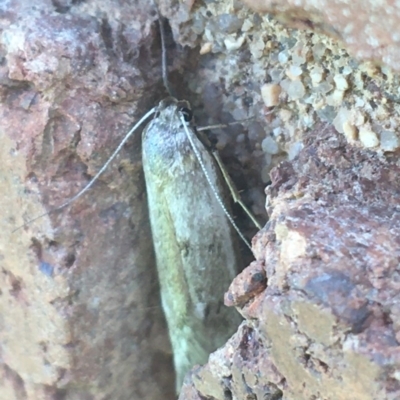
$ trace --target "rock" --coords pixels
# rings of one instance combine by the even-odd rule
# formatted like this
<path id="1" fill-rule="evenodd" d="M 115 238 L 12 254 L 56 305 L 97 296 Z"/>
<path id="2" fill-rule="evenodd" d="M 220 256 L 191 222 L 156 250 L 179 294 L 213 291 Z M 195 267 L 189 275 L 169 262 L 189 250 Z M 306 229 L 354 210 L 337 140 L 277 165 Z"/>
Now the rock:
<path id="1" fill-rule="evenodd" d="M 385 63 L 395 70 L 399 70 L 399 53 L 400 37 L 397 31 L 397 27 L 399 23 L 399 5 L 390 1 L 383 1 L 378 3 L 372 2 L 367 3 L 360 0 L 345 4 L 341 1 L 333 1 L 325 2 L 323 7 L 312 1 L 303 1 L 299 7 L 299 2 L 293 0 L 243 0 L 247 5 L 258 12 L 272 13 L 280 20 L 287 25 L 298 28 L 315 30 L 341 40 L 353 55 L 360 59 L 374 59 L 378 64 Z"/>
<path id="2" fill-rule="evenodd" d="M 261 95 L 263 100 L 266 107 L 271 107 L 275 106 L 279 104 L 279 97 L 281 92 L 281 88 L 279 85 L 275 84 L 264 84 L 261 88 Z"/>
<path id="3" fill-rule="evenodd" d="M 246 320 L 236 334 L 224 348 L 210 356 L 209 364 L 192 373 L 192 383 L 186 382 L 185 393 L 196 389 L 196 396 L 180 398 L 207 398 L 224 399 L 227 392 L 231 398 L 308 399 L 320 397 L 327 399 L 397 399 L 400 395 L 400 385 L 394 375 L 400 361 L 399 331 L 397 298 L 400 288 L 397 277 L 400 235 L 399 185 L 397 177 L 400 172 L 396 160 L 385 160 L 368 151 L 349 148 L 344 138 L 331 129 L 319 127 L 305 138 L 305 147 L 294 162 L 284 163 L 272 172 L 272 184 L 267 190 L 270 219 L 267 225 L 255 238 L 254 249 L 257 260 L 236 278 L 226 296 L 238 308 Z M 247 285 L 252 285 L 253 271 L 264 265 L 269 284 L 263 291 L 258 290 L 251 296 L 245 296 Z"/>
<path id="4" fill-rule="evenodd" d="M 188 376 L 180 398 L 208 393 L 249 397 L 250 392 L 266 399 L 318 397 L 324 391 L 335 399 L 356 395 L 371 398 L 398 398 L 397 337 L 396 277 L 397 235 L 396 181 L 399 122 L 398 78 L 389 67 L 397 70 L 396 13 L 380 19 L 381 11 L 394 6 L 382 2 L 373 12 L 363 3 L 354 3 L 344 16 L 334 2 L 318 12 L 318 20 L 308 3 L 282 19 L 308 29 L 292 30 L 272 16 L 254 13 L 236 1 L 205 2 L 160 0 L 161 12 L 168 18 L 177 47 L 168 41 L 169 68 L 174 89 L 191 102 L 200 126 L 252 117 L 248 131 L 241 125 L 211 132 L 211 139 L 220 145 L 222 157 L 245 202 L 265 221 L 263 189 L 271 179 L 266 206 L 272 219 L 253 241 L 257 261 L 234 282 L 226 299 L 248 318 L 225 348 L 212 357 L 212 366 L 197 367 L 195 387 Z M 1 345 L 1 394 L 7 399 L 41 399 L 174 398 L 173 372 L 166 329 L 160 308 L 140 159 L 140 132 L 134 135 L 95 186 L 69 208 L 46 216 L 13 233 L 14 228 L 66 201 L 96 173 L 134 121 L 166 95 L 161 86 L 160 46 L 154 11 L 150 2 L 125 3 L 58 0 L 35 3 L 35 8 L 18 0 L 3 5 L 0 80 L 2 138 L 0 173 L 2 186 L 0 240 L 0 258 L 2 262 L 0 337 Z M 377 137 L 367 152 L 358 132 L 366 125 Z M 275 90 L 264 103 L 262 89 L 264 84 Z M 255 228 L 237 218 L 250 238 Z M 273 153 L 265 140 L 271 137 L 277 146 Z M 339 42 L 316 32 L 322 30 L 343 41 Z M 293 10 L 291 3 L 280 3 L 281 10 Z M 348 143 L 329 128 L 332 122 Z M 380 61 L 380 66 L 364 61 L 365 57 Z M 227 23 L 219 30 L 221 18 Z"/>
<path id="5" fill-rule="evenodd" d="M 255 261 L 237 276 L 233 282 L 225 296 L 225 306 L 235 306 L 239 307 L 243 306 L 251 299 L 261 292 L 265 290 L 267 283 L 264 266 L 262 263 Z"/>
<path id="6" fill-rule="evenodd" d="M 271 362 L 270 352 L 271 348 L 265 346 L 257 331 L 245 321 L 239 328 L 237 333 L 229 340 L 224 348 L 214 353 L 210 357 L 209 363 L 205 366 L 194 369 L 183 385 L 179 400 L 196 400 L 206 397 L 214 399 L 222 399 L 232 396 L 239 399 L 243 399 L 255 396 L 269 400 L 281 398 L 282 393 L 278 386 L 284 385 L 284 378 Z M 269 382 L 261 381 L 257 378 L 262 376 L 268 374 Z"/>
<path id="7" fill-rule="evenodd" d="M 128 399 L 174 397 L 174 386 L 171 353 L 164 318 L 161 312 L 140 158 L 140 131 L 90 191 L 65 210 L 45 216 L 14 232 L 14 228 L 62 203 L 82 188 L 99 169 L 138 116 L 153 102 L 160 76 L 160 53 L 149 52 L 153 41 L 159 38 L 149 2 L 139 2 L 133 9 L 110 1 L 88 2 L 40 2 L 28 7 L 24 0 L 2 4 L 2 64 L 0 68 L 2 100 L 0 106 L 2 139 L 0 172 L 2 193 L 0 207 L 3 211 L 0 230 L 1 292 L 0 342 L 1 346 L 0 399 Z"/>
<path id="8" fill-rule="evenodd" d="M 184 2 L 161 0 L 161 9 L 168 19 L 176 41 L 193 49 L 190 53 L 190 72 L 175 86 L 186 89 L 182 96 L 191 101 L 199 127 L 251 118 L 262 127 L 259 135 L 251 135 L 253 123 L 209 132 L 213 141 L 223 144 L 222 157 L 244 197 L 254 189 L 258 190 L 269 181 L 268 175 L 272 168 L 284 160 L 293 159 L 302 148 L 303 134 L 320 122 L 334 123 L 338 131 L 347 136 L 350 145 L 374 149 L 381 154 L 396 151 L 396 137 L 387 140 L 384 132 L 397 132 L 400 125 L 400 106 L 397 101 L 398 93 L 398 80 L 393 70 L 398 68 L 396 47 L 382 45 L 371 50 L 370 36 L 365 33 L 365 26 L 372 27 L 374 32 L 388 30 L 383 18 L 375 20 L 375 12 L 359 1 L 344 9 L 349 14 L 344 18 L 336 18 L 343 10 L 343 4 L 332 2 L 322 11 L 318 10 L 319 19 L 313 20 L 315 8 L 311 3 L 305 1 L 303 9 L 293 2 L 277 2 L 275 9 L 270 1 L 258 2 L 262 7 L 255 6 L 253 2 L 245 2 L 263 13 L 254 12 L 238 2 L 197 2 L 191 8 Z M 232 15 L 234 30 L 218 29 L 218 23 L 228 15 Z M 263 141 L 269 137 L 277 143 L 277 152 L 268 153 L 270 149 Z M 225 47 L 226 40 L 241 43 L 241 47 L 228 51 Z M 350 20 L 358 27 L 355 37 L 345 29 L 352 26 Z M 376 9 L 381 12 L 395 6 L 383 3 Z M 396 14 L 391 14 L 390 23 L 396 25 Z M 379 36 L 376 43 L 386 43 L 383 36 Z M 259 210 L 259 204 L 254 204 L 251 208 Z M 371 12 L 371 17 L 367 22 L 367 12 Z M 261 212 L 257 218 L 266 219 Z M 368 61 L 372 56 L 377 63 Z M 293 25 L 303 29 L 292 29 Z M 274 14 L 264 14 L 267 10 Z"/>

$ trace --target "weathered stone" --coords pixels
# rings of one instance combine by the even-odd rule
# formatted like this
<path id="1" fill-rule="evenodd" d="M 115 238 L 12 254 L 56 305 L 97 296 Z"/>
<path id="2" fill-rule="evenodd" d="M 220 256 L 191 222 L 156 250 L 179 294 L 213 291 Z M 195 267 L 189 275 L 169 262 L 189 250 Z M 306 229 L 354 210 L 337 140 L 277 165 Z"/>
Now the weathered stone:
<path id="1" fill-rule="evenodd" d="M 205 398 L 222 399 L 231 397 L 241 399 L 257 396 L 257 398 L 274 399 L 279 399 L 282 393 L 278 386 L 285 386 L 284 378 L 272 363 L 270 355 L 271 350 L 270 346 L 266 346 L 259 334 L 252 326 L 244 322 L 239 328 L 237 333 L 228 341 L 225 347 L 212 354 L 207 365 L 193 370 L 184 384 L 179 399 L 194 400 Z M 262 378 L 267 375 L 268 381 Z"/>
<path id="2" fill-rule="evenodd" d="M 309 22 L 308 29 L 300 31 L 285 29 L 271 16 L 251 15 L 236 2 L 199 2 L 190 12 L 192 20 L 187 16 L 184 4 L 166 10 L 176 37 L 192 46 L 205 44 L 216 59 L 206 56 L 197 75 L 192 76 L 189 86 L 194 91 L 204 76 L 221 85 L 220 93 L 214 84 L 209 103 L 215 109 L 223 91 L 223 110 L 231 109 L 234 115 L 240 115 L 238 97 L 251 96 L 252 104 L 240 104 L 242 114 L 264 116 L 264 123 L 252 124 L 247 136 L 251 155 L 245 153 L 245 145 L 235 152 L 240 160 L 255 160 L 258 146 L 269 133 L 286 154 L 266 155 L 261 169 L 264 182 L 271 176 L 272 185 L 268 189 L 267 206 L 271 220 L 252 243 L 258 264 L 264 264 L 269 287 L 262 293 L 254 296 L 252 280 L 254 265 L 236 279 L 226 297 L 227 303 L 240 305 L 249 327 L 255 331 L 262 345 L 272 349 L 265 357 L 283 377 L 281 381 L 274 381 L 249 361 L 251 372 L 245 381 L 246 391 L 232 388 L 243 384 L 243 376 L 235 373 L 231 344 L 210 357 L 210 364 L 195 371 L 182 390 L 180 398 L 226 398 L 232 391 L 232 398 L 250 398 L 257 392 L 257 398 L 309 399 L 322 397 L 329 399 L 395 399 L 399 397 L 398 378 L 397 296 L 396 272 L 399 223 L 397 206 L 399 199 L 396 178 L 398 174 L 396 140 L 399 124 L 397 100 L 398 76 L 386 66 L 378 67 L 368 62 L 358 62 L 348 56 L 340 43 L 314 31 L 328 31 L 346 44 L 347 37 L 353 40 L 349 49 L 360 58 L 372 58 L 398 69 L 396 47 L 384 45 L 372 51 L 362 21 L 368 8 L 360 2 L 343 24 L 311 20 L 307 9 L 296 8 L 295 21 Z M 232 51 L 225 46 L 226 35 L 207 22 L 229 11 L 244 21 L 241 30 L 232 35 L 232 40 L 244 38 L 244 44 Z M 280 103 L 272 110 L 265 109 L 259 89 L 266 82 L 281 85 Z M 375 152 L 355 149 L 372 146 L 358 132 L 366 126 L 379 138 L 373 144 Z M 355 39 L 339 28 L 354 17 L 359 28 Z M 392 148 L 379 141 L 387 130 L 395 133 Z M 331 7 L 336 7 L 333 17 L 342 11 L 338 4 L 332 3 L 318 10 L 323 19 Z M 376 29 L 387 29 L 384 17 L 374 21 Z M 225 148 L 234 148 L 236 142 L 225 140 Z M 276 383 L 276 391 L 263 389 L 272 382 Z M 293 14 L 287 12 L 285 22 L 290 21 Z M 369 9 L 369 22 L 376 14 Z M 284 11 L 292 6 L 281 2 Z M 242 338 L 242 330 L 232 340 Z"/>
<path id="3" fill-rule="evenodd" d="M 400 397 L 400 386 L 396 372 L 400 366 L 399 332 L 397 299 L 399 295 L 398 271 L 400 234 L 399 183 L 397 177 L 400 172 L 396 159 L 384 159 L 371 152 L 349 148 L 343 138 L 331 129 L 319 128 L 305 137 L 305 147 L 293 163 L 284 163 L 273 171 L 271 185 L 268 190 L 270 222 L 258 235 L 255 249 L 257 261 L 234 280 L 227 297 L 244 298 L 247 290 L 243 277 L 253 277 L 254 265 L 264 265 L 269 284 L 264 291 L 248 299 L 248 303 L 239 302 L 241 314 L 248 320 L 227 345 L 210 357 L 209 363 L 192 376 L 193 386 L 199 393 L 199 397 L 225 398 L 222 394 L 231 391 L 233 398 L 242 399 L 252 397 L 268 399 L 309 399 L 321 397 L 327 399 L 383 399 L 394 400 Z M 243 356 L 243 347 L 235 345 L 239 340 L 254 343 L 255 337 L 258 348 L 266 351 Z M 260 368 L 260 357 L 268 367 Z M 234 360 L 241 360 L 239 367 Z"/>
<path id="4" fill-rule="evenodd" d="M 230 306 L 242 306 L 248 302 L 251 299 L 264 290 L 267 284 L 264 265 L 259 262 L 255 261 L 237 276 L 225 296 L 225 305 Z"/>
<path id="5" fill-rule="evenodd" d="M 390 69 L 353 60 L 338 42 L 316 33 L 313 28 L 340 26 L 335 23 L 309 24 L 310 30 L 290 30 L 273 18 L 252 13 L 236 1 L 202 2 L 161 0 L 161 12 L 168 17 L 176 42 L 193 47 L 193 51 L 179 49 L 169 61 L 173 83 L 179 97 L 190 99 L 200 125 L 255 117 L 246 131 L 236 126 L 212 134 L 246 202 L 251 205 L 261 221 L 264 216 L 263 185 L 272 179 L 267 205 L 272 219 L 252 243 L 258 261 L 234 282 L 229 300 L 242 307 L 241 312 L 249 319 L 227 345 L 211 358 L 213 368 L 197 368 L 196 388 L 187 381 L 180 398 L 196 398 L 200 392 L 247 398 L 252 392 L 265 399 L 290 398 L 300 399 L 332 392 L 338 399 L 366 392 L 369 398 L 398 398 L 397 372 L 398 308 L 396 304 L 396 200 L 396 160 L 399 121 L 398 78 Z M 132 123 L 162 96 L 158 35 L 150 2 L 75 1 L 35 2 L 35 7 L 16 0 L 2 5 L 0 85 L 2 146 L 0 172 L 2 184 L 0 246 L 2 264 L 0 333 L 2 369 L 0 399 L 78 399 L 173 398 L 173 377 L 167 335 L 160 309 L 140 161 L 139 131 L 93 188 L 68 209 L 43 218 L 12 234 L 14 228 L 70 198 L 95 174 Z M 376 154 L 353 150 L 365 146 L 357 134 L 366 125 L 377 135 Z M 265 83 L 281 87 L 278 104 L 273 108 L 265 106 L 261 91 Z M 373 53 L 373 57 L 397 68 L 395 46 L 382 46 Z M 329 121 L 348 141 L 347 145 L 330 130 L 309 134 L 322 121 Z M 269 287 L 260 294 L 265 281 L 246 281 L 258 274 L 264 262 Z M 277 152 L 265 152 L 262 143 L 269 136 L 277 143 Z M 371 57 L 360 29 L 354 45 Z M 352 239 L 345 235 L 352 226 L 359 226 Z M 351 180 L 343 171 L 360 168 Z M 364 205 L 376 195 L 375 205 Z M 362 271 L 360 259 L 370 266 Z M 339 143 L 336 154 L 329 146 Z M 386 174 L 378 174 L 387 163 Z M 392 288 L 387 289 L 389 272 Z M 361 284 L 354 276 L 359 270 Z M 391 181 L 384 191 L 382 184 Z"/>
<path id="6" fill-rule="evenodd" d="M 346 3 L 342 1 L 326 1 L 321 3 L 310 0 L 302 1 L 301 5 L 297 0 L 245 0 L 243 1 L 256 11 L 272 13 L 285 24 L 293 27 L 318 31 L 341 40 L 352 54 L 356 57 L 363 60 L 370 59 L 387 65 L 395 70 L 399 70 L 400 60 L 399 56 L 400 36 L 397 29 L 400 21 L 399 13 L 400 7 L 397 2 L 389 1 L 366 1 L 359 0 Z"/>
<path id="7" fill-rule="evenodd" d="M 261 195 L 258 189 L 270 181 L 269 173 L 279 162 L 296 157 L 303 146 L 302 140 L 303 132 L 311 129 L 319 122 L 333 123 L 338 131 L 346 136 L 350 144 L 362 147 L 370 147 L 381 153 L 389 153 L 397 150 L 400 107 L 397 102 L 399 78 L 387 65 L 378 66 L 365 59 L 365 55 L 358 59 L 352 57 L 346 52 L 347 44 L 319 33 L 318 24 L 309 24 L 307 29 L 298 30 L 289 28 L 277 19 L 275 14 L 256 14 L 237 1 L 199 2 L 192 3 L 161 0 L 161 9 L 168 18 L 176 41 L 196 49 L 189 56 L 190 72 L 183 75 L 186 90 L 183 96 L 192 102 L 199 125 L 207 125 L 252 117 L 256 120 L 248 125 L 248 131 L 244 132 L 240 127 L 214 131 L 210 134 L 215 140 L 220 151 L 245 198 L 253 207 L 260 219 L 264 218 L 258 199 Z M 227 33 L 223 27 L 218 28 L 218 20 L 227 14 L 235 14 L 235 32 Z M 264 92 L 266 85 L 279 92 L 279 102 L 273 102 L 275 107 L 266 107 Z M 276 149 L 270 154 L 268 146 L 263 146 L 263 141 L 269 137 L 277 144 Z M 278 2 L 277 7 L 282 7 L 282 13 L 290 7 L 290 2 Z M 240 41 L 241 45 L 234 49 L 226 45 L 227 41 L 231 43 Z M 334 2 L 320 11 L 322 16 L 329 7 L 340 7 Z M 357 3 L 363 16 L 367 7 L 363 4 Z M 393 133 L 388 146 L 386 131 Z M 360 33 L 367 41 L 369 36 L 360 28 Z M 360 43 L 354 40 L 353 46 L 360 50 Z M 389 48 L 382 46 L 379 51 L 390 52 Z M 238 28 L 237 21 L 242 21 L 242 26 Z M 354 14 L 359 12 L 354 5 Z M 394 62 L 394 69 L 400 63 Z M 383 25 L 380 20 L 374 23 Z M 310 7 L 306 1 L 304 7 Z"/>
<path id="8" fill-rule="evenodd" d="M 1 208 L 0 251 L 1 266 L 0 325 L 0 398 L 5 400 L 74 399 L 156 399 L 174 396 L 173 372 L 167 331 L 160 307 L 141 165 L 139 132 L 90 191 L 66 210 L 48 215 L 14 232 L 16 227 L 62 203 L 83 187 L 102 165 L 136 119 L 157 96 L 156 86 L 160 80 L 160 52 L 151 52 L 153 40 L 159 41 L 151 5 L 146 1 L 116 6 L 114 1 L 78 2 L 37 2 L 28 6 L 24 0 L 2 3 L 0 91 L 0 128 L 2 141 L 0 159 Z"/>

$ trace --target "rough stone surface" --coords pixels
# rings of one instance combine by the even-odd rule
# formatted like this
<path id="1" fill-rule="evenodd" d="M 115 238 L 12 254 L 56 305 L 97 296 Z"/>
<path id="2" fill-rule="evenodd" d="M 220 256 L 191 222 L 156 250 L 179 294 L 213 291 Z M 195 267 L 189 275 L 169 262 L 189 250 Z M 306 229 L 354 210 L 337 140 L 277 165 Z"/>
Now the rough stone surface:
<path id="1" fill-rule="evenodd" d="M 269 221 L 265 228 L 258 234 L 254 245 L 257 261 L 234 280 L 227 297 L 239 299 L 246 294 L 256 268 L 264 263 L 268 284 L 264 291 L 251 297 L 244 306 L 242 301 L 236 302 L 247 321 L 227 345 L 211 356 L 208 365 L 193 372 L 191 389 L 187 388 L 181 393 L 197 393 L 198 398 L 224 399 L 228 392 L 233 398 L 296 399 L 358 400 L 379 399 L 398 399 L 400 395 L 399 369 L 400 365 L 400 334 L 398 298 L 400 289 L 398 267 L 400 255 L 400 187 L 397 179 L 400 169 L 396 158 L 386 159 L 368 151 L 350 148 L 342 136 L 330 128 L 320 127 L 305 137 L 305 146 L 295 161 L 282 164 L 272 171 L 272 183 L 267 190 Z M 189 394 L 180 399 L 197 397 Z M 246 286 L 243 277 L 250 277 Z"/>
<path id="2" fill-rule="evenodd" d="M 180 398 L 198 398 L 199 393 L 247 398 L 256 393 L 258 398 L 323 399 L 325 387 L 340 399 L 357 392 L 373 398 L 398 398 L 396 287 L 396 159 L 400 146 L 398 76 L 387 67 L 353 59 L 342 46 L 346 42 L 353 55 L 378 60 L 398 69 L 394 22 L 379 16 L 386 3 L 372 10 L 357 1 L 343 21 L 324 15 L 328 7 L 338 7 L 335 1 L 319 7 L 319 20 L 309 18 L 314 9 L 304 1 L 296 14 L 285 12 L 285 23 L 302 22 L 302 30 L 290 29 L 271 16 L 254 13 L 235 0 L 213 2 L 160 0 L 161 12 L 168 17 L 176 46 L 168 45 L 172 85 L 180 97 L 190 99 L 200 126 L 255 117 L 248 125 L 215 130 L 211 134 L 244 198 L 261 221 L 265 219 L 263 186 L 273 180 L 268 196 L 271 221 L 253 243 L 258 260 L 238 278 L 227 297 L 227 303 L 243 307 L 242 313 L 248 318 L 225 348 L 212 355 L 208 366 L 189 376 Z M 0 255 L 1 262 L 0 329 L 0 399 L 92 400 L 174 398 L 173 374 L 165 324 L 160 309 L 140 159 L 140 134 L 134 136 L 92 190 L 69 208 L 43 218 L 13 233 L 14 228 L 70 198 L 98 171 L 132 123 L 162 96 L 158 31 L 150 2 L 44 0 L 31 4 L 22 0 L 14 0 L 1 4 L 0 129 L 2 139 L 0 173 L 1 190 Z M 356 31 L 339 31 L 354 16 Z M 315 32 L 314 27 L 341 38 L 343 43 Z M 316 129 L 322 122 L 335 127 L 340 137 L 331 129 Z M 264 287 L 264 264 L 269 288 L 260 294 Z M 366 21 L 377 36 L 365 33 Z M 390 32 L 392 42 L 378 32 Z M 290 3 L 281 4 L 282 10 L 290 10 Z"/>
<path id="3" fill-rule="evenodd" d="M 373 0 L 365 1 L 359 0 L 348 2 L 341 0 L 327 0 L 323 1 L 307 0 L 300 1 L 296 0 L 244 0 L 250 7 L 260 12 L 271 12 L 285 24 L 297 27 L 319 31 L 342 41 L 348 50 L 356 57 L 363 60 L 370 59 L 380 64 L 386 64 L 395 70 L 399 70 L 400 60 L 399 56 L 400 38 L 398 31 L 398 26 L 400 19 L 400 4 L 395 1 L 378 1 Z"/>
<path id="4" fill-rule="evenodd" d="M 333 39 L 318 33 L 328 23 L 301 24 L 302 30 L 290 29 L 280 24 L 274 16 L 253 14 L 237 2 L 198 2 L 189 10 L 185 3 L 167 2 L 162 11 L 169 17 L 175 39 L 198 48 L 202 56 L 196 75 L 187 77 L 191 93 L 202 92 L 209 114 L 229 115 L 234 119 L 256 116 L 243 139 L 242 133 L 215 134 L 224 152 L 234 152 L 243 169 L 250 164 L 256 167 L 265 183 L 271 178 L 273 183 L 268 192 L 267 205 L 271 220 L 253 243 L 258 265 L 265 264 L 268 287 L 260 296 L 260 286 L 254 286 L 255 266 L 240 275 L 226 297 L 227 304 L 241 306 L 244 301 L 250 301 L 241 313 L 248 319 L 244 325 L 253 331 L 259 348 L 268 349 L 267 360 L 281 375 L 280 381 L 267 369 L 260 373 L 256 359 L 245 361 L 250 374 L 233 375 L 235 370 L 245 371 L 244 362 L 237 363 L 240 346 L 232 347 L 231 343 L 211 357 L 208 365 L 194 371 L 182 390 L 180 398 L 246 398 L 253 397 L 271 399 L 395 399 L 399 397 L 397 344 L 394 313 L 398 289 L 395 278 L 398 261 L 398 190 L 395 179 L 398 172 L 398 77 L 388 66 L 398 67 L 393 49 L 382 45 L 373 55 L 357 53 L 360 58 L 370 58 L 387 64 L 380 67 L 369 62 L 352 58 L 344 48 L 346 32 L 333 35 Z M 266 83 L 280 86 L 281 90 L 273 108 L 266 107 L 264 88 Z M 365 26 L 359 25 L 358 37 L 365 36 L 352 44 L 361 49 L 370 36 L 365 34 Z M 267 152 L 266 138 L 271 136 L 279 151 Z M 384 18 L 376 20 L 376 28 L 387 29 Z M 244 335 L 241 329 L 232 340 L 241 343 Z M 365 5 L 357 2 L 362 19 Z M 224 99 L 218 110 L 218 99 Z"/>
<path id="5" fill-rule="evenodd" d="M 264 218 L 261 188 L 270 182 L 269 174 L 272 168 L 284 160 L 295 158 L 303 146 L 303 135 L 317 124 L 327 122 L 334 125 L 337 131 L 343 134 L 351 145 L 370 148 L 381 154 L 396 152 L 399 147 L 400 140 L 397 132 L 400 125 L 399 86 L 399 77 L 388 67 L 389 63 L 378 66 L 369 61 L 351 57 L 341 41 L 319 33 L 312 24 L 306 29 L 296 30 L 282 24 L 274 15 L 255 13 L 239 2 L 232 0 L 213 2 L 197 1 L 193 3 L 161 0 L 161 11 L 168 17 L 176 42 L 195 48 L 188 58 L 190 63 L 183 75 L 184 88 L 183 95 L 192 102 L 199 125 L 204 125 L 254 118 L 252 122 L 245 125 L 246 131 L 241 126 L 215 130 L 211 134 L 228 165 L 230 173 L 237 180 L 246 202 L 251 205 L 260 220 Z M 266 138 L 275 145 L 272 153 L 270 147 Z M 368 38 L 363 29 L 360 34 Z M 364 4 L 358 7 L 364 12 Z M 267 93 L 266 88 L 274 89 Z M 383 17 L 376 24 L 383 22 Z"/>
<path id="6" fill-rule="evenodd" d="M 264 290 L 267 284 L 265 272 L 265 267 L 263 263 L 258 261 L 254 261 L 243 271 L 235 278 L 235 283 L 230 288 L 228 292 L 226 293 L 224 301 L 226 306 L 243 306 L 251 299 Z"/>
<path id="7" fill-rule="evenodd" d="M 104 1 L 81 2 L 41 1 L 33 3 L 15 0 L 1 4 L 1 48 L 0 87 L 1 176 L 0 283 L 0 399 L 5 400 L 66 400 L 145 399 L 174 398 L 174 383 L 171 354 L 165 323 L 160 307 L 140 156 L 140 132 L 123 151 L 115 162 L 87 195 L 76 201 L 70 208 L 44 217 L 15 232 L 13 230 L 28 220 L 60 204 L 77 192 L 102 165 L 136 118 L 153 102 L 160 79 L 160 59 L 158 31 L 151 5 L 144 1 L 130 5 L 124 2 Z"/>

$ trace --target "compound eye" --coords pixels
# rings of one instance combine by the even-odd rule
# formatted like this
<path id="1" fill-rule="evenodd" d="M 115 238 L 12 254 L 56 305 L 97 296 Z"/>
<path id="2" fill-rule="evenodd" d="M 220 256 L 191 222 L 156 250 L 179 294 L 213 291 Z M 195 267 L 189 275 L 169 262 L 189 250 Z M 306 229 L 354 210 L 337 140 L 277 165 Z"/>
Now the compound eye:
<path id="1" fill-rule="evenodd" d="M 191 121 L 193 117 L 193 113 L 191 109 L 184 107 L 183 106 L 180 110 L 182 113 L 184 117 L 184 120 L 187 122 Z"/>

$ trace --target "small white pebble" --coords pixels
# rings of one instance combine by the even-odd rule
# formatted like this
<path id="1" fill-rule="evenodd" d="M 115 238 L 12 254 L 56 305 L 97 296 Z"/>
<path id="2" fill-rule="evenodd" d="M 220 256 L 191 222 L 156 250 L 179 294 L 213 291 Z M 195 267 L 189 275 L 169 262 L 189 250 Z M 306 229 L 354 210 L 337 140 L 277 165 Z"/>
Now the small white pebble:
<path id="1" fill-rule="evenodd" d="M 333 77 L 336 87 L 336 89 L 340 91 L 345 91 L 349 88 L 348 83 L 346 79 L 343 75 L 339 74 L 338 74 Z"/>
<path id="2" fill-rule="evenodd" d="M 251 19 L 245 19 L 243 23 L 242 28 L 241 27 L 242 32 L 246 32 L 248 31 L 254 27 L 254 24 L 249 20 Z"/>
<path id="3" fill-rule="evenodd" d="M 336 130 L 340 133 L 344 133 L 343 127 L 345 122 L 349 120 L 351 117 L 351 111 L 344 107 L 339 109 L 336 116 L 333 121 L 333 124 Z"/>
<path id="4" fill-rule="evenodd" d="M 239 38 L 235 39 L 234 37 L 230 36 L 228 36 L 224 41 L 225 46 L 228 51 L 232 51 L 237 50 L 241 47 L 244 42 L 245 38 L 244 36 L 240 36 Z"/>
<path id="5" fill-rule="evenodd" d="M 310 76 L 313 86 L 315 86 L 321 82 L 323 78 L 324 73 L 323 69 L 319 66 L 315 66 L 310 72 Z"/>
<path id="6" fill-rule="evenodd" d="M 354 104 L 355 107 L 358 108 L 364 108 L 365 106 L 365 101 L 364 99 L 360 97 L 356 97 L 355 100 L 356 100 Z M 363 88 L 362 90 L 364 90 Z"/>
<path id="7" fill-rule="evenodd" d="M 301 67 L 297 65 L 292 65 L 286 70 L 286 74 L 291 80 L 295 80 L 299 78 L 299 77 L 302 73 L 303 72 Z"/>
<path id="8" fill-rule="evenodd" d="M 247 110 L 246 110 L 242 107 L 236 107 L 231 113 L 232 117 L 237 121 L 241 121 L 247 118 L 248 118 Z"/>
<path id="9" fill-rule="evenodd" d="M 201 54 L 199 55 L 203 55 L 208 53 L 211 52 L 212 48 L 212 43 L 210 42 L 205 42 L 202 46 L 199 53 Z"/>
<path id="10" fill-rule="evenodd" d="M 275 140 L 272 137 L 268 136 L 265 138 L 264 138 L 261 145 L 262 149 L 265 153 L 272 154 L 278 154 L 279 152 L 279 147 Z"/>
<path id="11" fill-rule="evenodd" d="M 283 121 L 281 122 L 286 122 L 290 121 L 290 120 L 292 116 L 292 112 L 289 110 L 285 109 L 281 109 L 279 113 L 280 119 Z"/>
<path id="12" fill-rule="evenodd" d="M 312 51 L 314 58 L 316 61 L 320 61 L 323 56 L 324 56 L 326 49 L 325 45 L 322 43 L 318 43 L 313 46 Z"/>
<path id="13" fill-rule="evenodd" d="M 264 52 L 265 47 L 265 43 L 262 37 L 261 37 L 257 39 L 259 40 L 254 40 L 250 45 L 250 49 L 251 53 L 255 59 L 258 59 L 262 57 Z"/>
<path id="14" fill-rule="evenodd" d="M 329 92 L 333 89 L 333 85 L 329 82 L 327 81 L 323 81 L 316 87 L 315 91 L 324 95 Z"/>
<path id="15" fill-rule="evenodd" d="M 206 41 L 213 42 L 214 38 L 212 33 L 210 29 L 206 28 L 205 27 L 204 33 L 204 37 Z"/>
<path id="16" fill-rule="evenodd" d="M 379 145 L 379 140 L 376 133 L 368 126 L 365 125 L 359 128 L 359 139 L 363 145 L 367 148 L 371 148 Z"/>
<path id="17" fill-rule="evenodd" d="M 278 68 L 272 68 L 269 72 L 270 78 L 271 76 L 272 81 L 279 82 L 281 81 L 283 72 L 282 69 Z"/>
<path id="18" fill-rule="evenodd" d="M 343 132 L 346 138 L 349 142 L 354 141 L 357 139 L 357 129 L 355 125 L 348 121 L 345 121 L 342 126 Z"/>
<path id="19" fill-rule="evenodd" d="M 272 132 L 273 132 L 274 137 L 277 137 L 282 134 L 282 129 L 281 127 L 277 127 L 275 128 L 274 128 Z"/>
<path id="20" fill-rule="evenodd" d="M 400 380 L 400 369 L 399 371 L 398 369 L 394 371 L 392 375 L 394 379 L 398 380 L 399 382 Z"/>
<path id="21" fill-rule="evenodd" d="M 289 58 L 287 50 L 283 50 L 285 51 L 280 52 L 278 56 L 278 59 L 279 63 L 284 64 L 288 61 Z"/>
<path id="22" fill-rule="evenodd" d="M 292 81 L 288 79 L 281 81 L 281 86 L 286 92 L 292 101 L 293 100 L 297 100 L 302 99 L 305 95 L 305 88 L 303 84 L 300 80 Z"/>
<path id="23" fill-rule="evenodd" d="M 343 69 L 342 73 L 344 74 L 342 75 L 348 75 L 352 73 L 353 71 L 353 70 L 350 66 L 346 65 Z"/>
<path id="24" fill-rule="evenodd" d="M 308 127 L 312 127 L 315 123 L 315 117 L 314 113 L 309 113 L 311 114 L 304 113 L 302 119 L 304 126 Z"/>
<path id="25" fill-rule="evenodd" d="M 360 126 L 364 125 L 365 121 L 365 117 L 362 111 L 358 110 L 356 110 L 354 117 L 354 121 L 356 126 Z"/>
<path id="26" fill-rule="evenodd" d="M 340 106 L 343 102 L 344 97 L 345 93 L 344 91 L 336 89 L 327 99 L 327 104 L 329 105 L 336 106 Z"/>
<path id="27" fill-rule="evenodd" d="M 280 103 L 279 96 L 280 98 L 281 88 L 278 84 L 264 84 L 261 88 L 261 95 L 265 105 L 268 107 L 272 107 L 277 105 Z"/>

